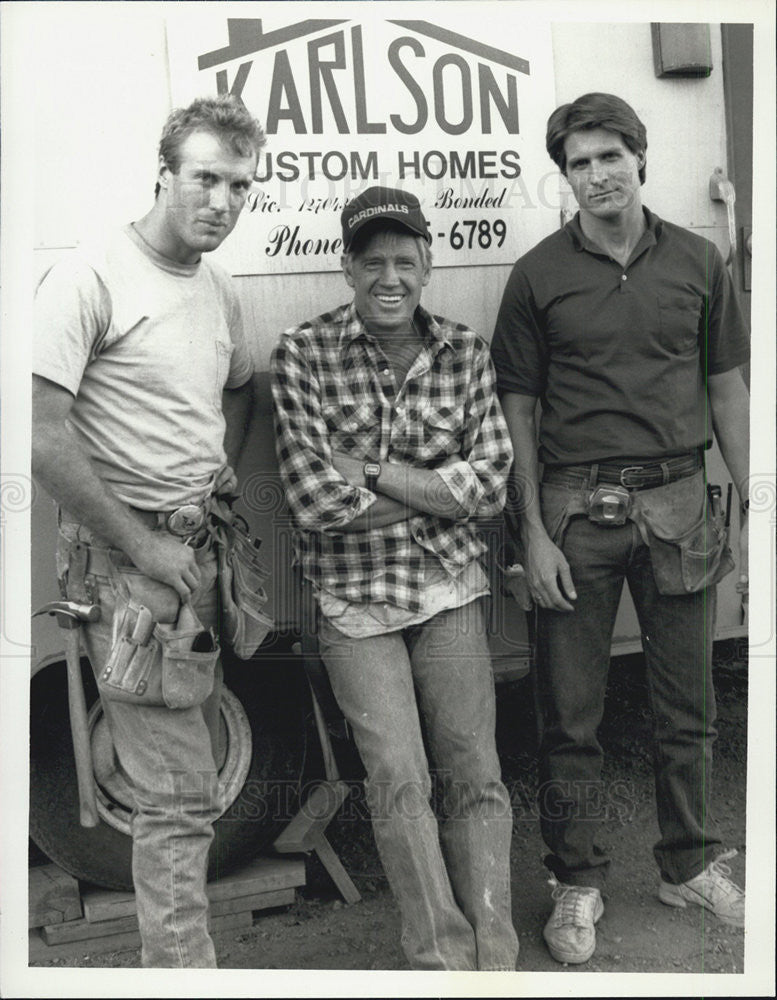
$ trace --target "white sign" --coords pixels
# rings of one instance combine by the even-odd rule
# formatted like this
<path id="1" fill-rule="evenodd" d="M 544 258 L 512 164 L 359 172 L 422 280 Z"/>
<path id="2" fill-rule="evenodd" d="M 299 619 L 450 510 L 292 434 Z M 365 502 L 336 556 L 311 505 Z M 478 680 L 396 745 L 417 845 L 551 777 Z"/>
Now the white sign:
<path id="1" fill-rule="evenodd" d="M 265 127 L 268 140 L 257 170 L 257 182 L 234 234 L 218 254 L 233 274 L 285 273 L 337 269 L 342 249 L 339 215 L 347 201 L 363 189 L 380 183 L 410 190 L 419 197 L 432 230 L 435 266 L 511 263 L 558 223 L 558 211 L 542 205 L 546 180 L 557 176 L 544 149 L 544 127 L 554 103 L 550 26 L 521 16 L 520 5 L 484 6 L 491 16 L 478 18 L 478 5 L 372 4 L 316 5 L 293 3 L 189 6 L 167 19 L 172 99 L 179 106 L 200 95 L 230 92 L 238 96 Z"/>

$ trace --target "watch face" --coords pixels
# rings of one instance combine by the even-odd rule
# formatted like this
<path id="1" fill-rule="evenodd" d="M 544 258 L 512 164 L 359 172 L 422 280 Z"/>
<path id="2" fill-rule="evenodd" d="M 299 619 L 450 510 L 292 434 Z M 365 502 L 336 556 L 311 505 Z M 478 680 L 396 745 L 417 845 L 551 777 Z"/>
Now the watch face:
<path id="1" fill-rule="evenodd" d="M 366 462 L 364 466 L 364 475 L 370 477 L 377 477 L 381 471 L 381 467 L 379 463 L 373 462 Z"/>

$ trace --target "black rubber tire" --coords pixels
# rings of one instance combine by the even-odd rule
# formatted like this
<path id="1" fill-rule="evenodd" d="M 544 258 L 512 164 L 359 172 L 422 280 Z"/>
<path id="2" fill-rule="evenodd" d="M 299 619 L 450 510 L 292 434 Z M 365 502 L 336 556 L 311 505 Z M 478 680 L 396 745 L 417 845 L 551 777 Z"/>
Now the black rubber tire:
<path id="1" fill-rule="evenodd" d="M 209 857 L 208 879 L 216 878 L 259 854 L 277 835 L 296 810 L 305 752 L 305 716 L 309 703 L 301 669 L 290 655 L 281 655 L 276 663 L 264 657 L 261 662 L 224 661 L 225 684 L 241 703 L 251 725 L 253 748 L 250 769 L 242 790 L 229 809 L 214 825 L 214 838 Z M 75 877 L 109 889 L 132 890 L 131 837 L 101 821 L 93 830 L 81 826 L 78 817 L 78 796 L 68 714 L 67 677 L 64 663 L 55 663 L 40 672 L 32 679 L 30 733 L 30 838 L 54 862 Z M 82 672 L 88 707 L 97 699 L 97 693 L 88 660 L 82 660 Z"/>

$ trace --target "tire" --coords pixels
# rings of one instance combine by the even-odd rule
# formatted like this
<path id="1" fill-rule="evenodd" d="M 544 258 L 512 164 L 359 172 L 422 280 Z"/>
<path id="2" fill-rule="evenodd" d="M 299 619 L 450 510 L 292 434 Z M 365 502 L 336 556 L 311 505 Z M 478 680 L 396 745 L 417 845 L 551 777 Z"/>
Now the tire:
<path id="1" fill-rule="evenodd" d="M 214 837 L 209 856 L 208 879 L 219 877 L 255 856 L 272 841 L 296 812 L 305 750 L 306 691 L 300 667 L 285 655 L 275 663 L 230 661 L 225 658 L 220 741 L 220 780 L 225 783 L 228 808 L 214 826 Z M 113 752 L 90 667 L 85 658 L 82 667 L 94 756 L 100 823 L 93 829 L 81 827 L 78 816 L 78 795 L 68 713 L 67 677 L 65 663 L 55 663 L 34 676 L 31 687 L 30 838 L 54 862 L 75 877 L 109 889 L 132 890 L 130 821 L 131 793 L 115 773 L 107 778 L 99 762 Z"/>

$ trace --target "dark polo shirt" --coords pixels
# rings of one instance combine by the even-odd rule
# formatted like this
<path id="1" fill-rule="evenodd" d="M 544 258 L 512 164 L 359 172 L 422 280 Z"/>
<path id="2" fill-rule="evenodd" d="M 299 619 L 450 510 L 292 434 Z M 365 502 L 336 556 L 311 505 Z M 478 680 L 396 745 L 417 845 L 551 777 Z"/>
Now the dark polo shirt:
<path id="1" fill-rule="evenodd" d="M 662 220 L 644 209 L 648 226 L 625 268 L 583 235 L 578 216 L 539 244 L 516 262 L 503 295 L 491 349 L 500 391 L 540 397 L 542 409 L 539 437 L 539 458 L 543 463 L 567 465 L 625 458 L 661 458 L 712 445 L 712 427 L 705 388 L 706 376 L 725 372 L 749 360 L 749 336 L 724 262 L 712 242 Z"/>

